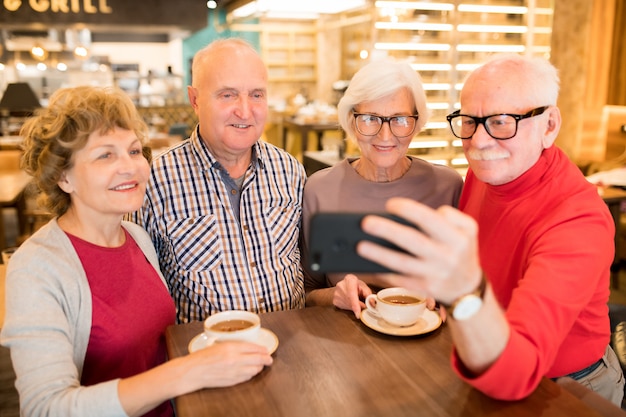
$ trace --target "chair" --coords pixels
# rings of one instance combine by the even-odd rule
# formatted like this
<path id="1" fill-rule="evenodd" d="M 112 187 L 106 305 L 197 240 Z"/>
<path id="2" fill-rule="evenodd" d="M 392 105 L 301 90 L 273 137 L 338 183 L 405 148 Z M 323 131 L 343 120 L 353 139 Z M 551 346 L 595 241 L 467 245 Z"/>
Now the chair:
<path id="1" fill-rule="evenodd" d="M 175 123 L 170 126 L 168 134 L 171 135 L 175 136 L 177 135 L 184 139 L 189 137 L 189 132 L 188 134 L 189 129 L 188 125 L 184 123 Z"/>

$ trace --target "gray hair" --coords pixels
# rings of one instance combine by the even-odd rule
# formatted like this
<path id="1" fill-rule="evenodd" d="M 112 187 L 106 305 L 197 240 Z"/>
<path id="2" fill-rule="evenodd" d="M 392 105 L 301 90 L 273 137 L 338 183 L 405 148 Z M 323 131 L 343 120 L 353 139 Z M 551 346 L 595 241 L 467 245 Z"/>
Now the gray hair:
<path id="1" fill-rule="evenodd" d="M 415 110 L 419 116 L 414 134 L 419 133 L 427 121 L 429 116 L 426 101 L 426 97 L 420 75 L 407 63 L 385 59 L 381 59 L 370 62 L 360 69 L 351 80 L 347 89 L 338 104 L 338 119 L 343 129 L 350 138 L 356 137 L 352 117 L 355 107 L 364 102 L 374 101 L 390 95 L 402 89 L 408 90 L 413 98 Z"/>
<path id="2" fill-rule="evenodd" d="M 560 86 L 560 81 L 557 69 L 546 58 L 525 56 L 517 54 L 496 54 L 468 75 L 467 79 L 482 73 L 490 73 L 507 74 L 515 78 L 515 82 L 519 82 L 524 86 L 525 98 L 539 105 L 556 105 L 558 98 Z"/>

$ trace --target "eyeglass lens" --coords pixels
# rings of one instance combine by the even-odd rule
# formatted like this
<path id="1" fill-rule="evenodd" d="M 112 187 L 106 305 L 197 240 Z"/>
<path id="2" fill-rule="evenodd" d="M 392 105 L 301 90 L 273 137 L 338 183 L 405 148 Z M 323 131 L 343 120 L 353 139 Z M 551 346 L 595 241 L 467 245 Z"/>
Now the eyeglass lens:
<path id="1" fill-rule="evenodd" d="M 477 117 L 460 114 L 457 112 L 453 113 L 447 117 L 454 135 L 462 139 L 468 139 L 472 137 L 476 131 L 478 125 L 482 123 L 489 135 L 496 139 L 504 140 L 512 138 L 516 135 L 519 121 L 525 119 L 541 115 L 550 106 L 541 106 L 521 115 L 513 114 L 498 114 L 485 117 Z"/>
<path id="2" fill-rule="evenodd" d="M 517 120 L 511 115 L 502 114 L 487 117 L 484 121 L 484 126 L 488 134 L 498 139 L 507 139 L 515 136 L 517 129 Z M 458 137 L 463 138 L 470 138 L 475 132 L 479 123 L 476 122 L 472 117 L 460 115 L 460 116 L 453 118 L 450 123 L 454 134 Z"/>
<path id="3" fill-rule="evenodd" d="M 379 133 L 384 123 L 388 121 L 391 132 L 394 136 L 403 137 L 411 135 L 415 130 L 417 116 L 402 116 L 386 117 L 364 114 L 355 114 L 356 126 L 358 132 L 366 136 L 373 136 Z"/>

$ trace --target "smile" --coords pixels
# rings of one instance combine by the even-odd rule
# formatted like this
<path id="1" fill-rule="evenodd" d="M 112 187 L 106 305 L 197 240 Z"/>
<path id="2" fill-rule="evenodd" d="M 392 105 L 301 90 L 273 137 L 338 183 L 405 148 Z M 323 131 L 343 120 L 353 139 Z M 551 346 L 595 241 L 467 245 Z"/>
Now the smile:
<path id="1" fill-rule="evenodd" d="M 136 188 L 137 186 L 137 184 L 129 184 L 127 185 L 122 185 L 115 187 L 112 188 L 112 190 L 117 191 L 127 190 L 129 189 Z"/>

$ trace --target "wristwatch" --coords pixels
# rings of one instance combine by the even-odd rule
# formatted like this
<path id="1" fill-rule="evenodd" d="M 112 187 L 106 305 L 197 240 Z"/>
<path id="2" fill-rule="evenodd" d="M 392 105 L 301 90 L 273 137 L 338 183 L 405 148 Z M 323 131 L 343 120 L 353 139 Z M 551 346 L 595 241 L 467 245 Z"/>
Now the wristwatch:
<path id="1" fill-rule="evenodd" d="M 475 315 L 479 311 L 482 306 L 487 283 L 486 279 L 482 275 L 481 281 L 477 288 L 473 291 L 458 298 L 448 305 L 443 303 L 439 303 L 446 308 L 447 313 L 454 319 L 458 321 L 466 320 Z"/>

